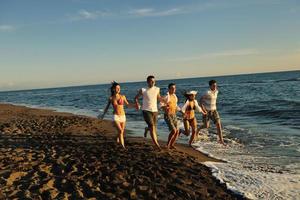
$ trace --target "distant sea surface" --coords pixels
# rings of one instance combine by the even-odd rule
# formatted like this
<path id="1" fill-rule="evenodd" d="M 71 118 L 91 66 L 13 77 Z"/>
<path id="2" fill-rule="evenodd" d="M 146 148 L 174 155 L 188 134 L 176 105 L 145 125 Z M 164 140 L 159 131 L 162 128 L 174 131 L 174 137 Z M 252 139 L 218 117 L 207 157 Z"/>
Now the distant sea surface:
<path id="1" fill-rule="evenodd" d="M 222 121 L 227 148 L 217 143 L 216 130 L 212 123 L 210 129 L 201 130 L 202 140 L 193 145 L 196 149 L 210 155 L 227 161 L 227 163 L 206 163 L 207 166 L 211 167 L 214 175 L 222 181 L 226 182 L 228 188 L 241 193 L 252 199 L 300 199 L 300 70 L 290 72 L 283 72 L 241 75 L 182 79 L 157 81 L 157 86 L 161 88 L 161 95 L 166 95 L 167 87 L 170 82 L 175 82 L 177 86 L 177 93 L 180 104 L 184 102 L 183 94 L 185 90 L 198 90 L 197 100 L 208 88 L 208 80 L 213 79 L 217 80 L 219 87 L 219 93 L 217 105 Z M 4 92 L 0 92 L 0 102 L 40 108 L 47 108 L 95 117 L 102 112 L 107 102 L 110 84 L 100 85 L 31 90 Z M 138 136 L 142 136 L 145 125 L 141 112 L 133 109 L 126 109 L 127 117 L 127 134 Z M 146 82 L 136 82 L 134 83 L 121 83 L 121 92 L 127 97 L 132 102 L 139 88 L 146 87 Z M 159 113 L 158 130 L 159 138 L 165 140 L 168 134 L 168 130 L 163 118 L 162 112 Z M 187 143 L 189 138 L 181 135 L 178 142 Z M 111 108 L 105 119 L 112 119 Z M 196 114 L 199 124 L 201 123 L 201 114 Z"/>

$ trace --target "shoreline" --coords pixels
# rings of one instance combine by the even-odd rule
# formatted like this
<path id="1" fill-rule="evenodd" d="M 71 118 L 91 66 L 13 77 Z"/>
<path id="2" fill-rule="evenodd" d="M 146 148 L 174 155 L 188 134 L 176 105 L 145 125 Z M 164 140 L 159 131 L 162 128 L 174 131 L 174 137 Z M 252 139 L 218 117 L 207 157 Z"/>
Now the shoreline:
<path id="1" fill-rule="evenodd" d="M 44 115 L 49 115 L 68 116 L 77 116 L 86 118 L 90 118 L 94 120 L 97 120 L 95 117 L 86 115 L 77 114 L 67 111 L 60 111 L 53 108 L 42 107 L 26 105 L 9 103 L 1 103 L 0 101 L 0 111 L 4 105 L 4 107 L 6 107 L 14 109 L 21 110 L 19 109 L 37 111 Z M 227 161 L 220 159 L 212 157 L 205 153 L 200 151 L 198 151 L 188 145 L 177 141 L 175 144 L 178 152 L 178 150 L 189 154 L 189 155 L 194 157 L 201 162 L 217 162 L 226 163 Z M 150 137 L 145 138 L 142 136 L 131 135 L 127 135 L 127 138 L 141 140 L 145 140 L 152 144 L 152 141 Z M 163 145 L 163 149 L 165 149 L 166 143 L 166 141 L 159 139 L 158 140 L 159 144 Z M 111 120 L 103 119 L 105 120 L 99 120 L 100 121 L 104 121 L 112 124 L 109 126 L 114 126 Z M 117 130 L 113 129 L 112 128 L 111 133 Z M 118 134 L 115 132 L 114 135 Z M 1 121 L 1 117 L 0 115 L 0 119 Z"/>
<path id="2" fill-rule="evenodd" d="M 115 141 L 116 131 L 113 127 L 111 121 L 94 119 L 95 118 L 54 111 L 7 104 L 0 104 L 0 148 L 1 154 L 0 173 L 3 178 L 0 181 L 0 198 L 19 198 L 23 196 L 30 198 L 46 197 L 67 199 L 72 198 L 101 198 L 140 199 L 148 198 L 157 199 L 174 198 L 183 199 L 187 198 L 208 199 L 220 198 L 225 199 L 241 199 L 245 198 L 227 189 L 225 184 L 222 184 L 212 176 L 210 169 L 201 163 L 208 161 L 218 162 L 218 159 L 211 158 L 194 149 L 183 144 L 176 144 L 177 150 L 168 151 L 164 148 L 161 152 L 155 151 L 151 140 L 140 137 L 126 137 L 125 142 L 128 150 L 123 150 Z M 164 147 L 166 142 L 158 141 Z"/>

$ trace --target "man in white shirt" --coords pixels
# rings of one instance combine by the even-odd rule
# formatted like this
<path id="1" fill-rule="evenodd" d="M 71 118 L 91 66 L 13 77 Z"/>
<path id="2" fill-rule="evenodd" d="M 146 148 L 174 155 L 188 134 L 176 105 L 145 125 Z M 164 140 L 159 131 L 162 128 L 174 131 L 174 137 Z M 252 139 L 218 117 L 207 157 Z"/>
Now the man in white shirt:
<path id="1" fill-rule="evenodd" d="M 157 122 L 158 111 L 157 104 L 157 100 L 164 102 L 164 101 L 160 95 L 160 88 L 156 87 L 155 84 L 155 77 L 151 75 L 147 77 L 147 83 L 148 87 L 140 89 L 135 97 L 136 107 L 139 108 L 140 106 L 138 100 L 141 95 L 143 97 L 142 106 L 142 110 L 144 119 L 148 126 L 153 143 L 155 144 L 158 149 L 160 149 L 160 146 L 157 140 L 157 132 L 156 134 Z"/>
<path id="2" fill-rule="evenodd" d="M 219 143 L 225 145 L 223 138 L 222 131 L 221 121 L 220 118 L 219 113 L 218 113 L 216 104 L 218 92 L 217 87 L 217 83 L 215 80 L 211 80 L 210 79 L 209 84 L 210 89 L 201 97 L 200 102 L 202 109 L 206 110 L 207 112 L 206 116 L 204 113 L 203 118 L 204 128 L 209 128 L 210 123 L 209 122 L 211 119 L 216 125 L 219 138 Z"/>

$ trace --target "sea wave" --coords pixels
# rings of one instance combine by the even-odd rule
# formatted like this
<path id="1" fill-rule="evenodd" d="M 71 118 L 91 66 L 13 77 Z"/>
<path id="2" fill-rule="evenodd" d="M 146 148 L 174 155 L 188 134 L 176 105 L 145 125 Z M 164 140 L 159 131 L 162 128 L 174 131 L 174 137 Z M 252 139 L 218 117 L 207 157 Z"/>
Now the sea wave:
<path id="1" fill-rule="evenodd" d="M 296 81 L 300 81 L 300 77 L 298 78 L 294 78 L 286 79 L 278 80 L 275 82 L 285 82 Z"/>
<path id="2" fill-rule="evenodd" d="M 290 199 L 292 200 L 300 198 L 300 195 L 298 191 L 300 191 L 300 174 L 286 174 L 267 172 L 262 172 L 258 170 L 254 170 L 245 168 L 238 163 L 231 162 L 229 163 L 225 163 L 205 162 L 204 164 L 211 168 L 213 174 L 216 178 L 222 182 L 226 183 L 227 188 L 237 193 L 245 196 L 250 199 L 280 199 L 285 200 Z"/>
<path id="3" fill-rule="evenodd" d="M 294 108 L 295 107 L 300 108 L 300 102 L 299 100 L 289 99 L 269 99 L 271 100 L 260 101 L 259 103 L 263 105 L 274 105 L 274 104 L 278 106 L 283 106 L 287 105 Z"/>
<path id="4" fill-rule="evenodd" d="M 255 80 L 250 80 L 248 81 L 244 81 L 240 83 L 243 84 L 261 84 L 273 82 L 276 80 L 269 80 L 261 81 L 263 80 L 259 81 Z"/>
<path id="5" fill-rule="evenodd" d="M 300 190 L 300 175 L 296 173 L 293 173 L 271 165 L 267 165 L 261 161 L 268 159 L 272 160 L 277 158 L 263 157 L 258 157 L 251 154 L 247 154 L 246 148 L 237 143 L 228 143 L 230 144 L 226 147 L 212 141 L 207 141 L 203 142 L 199 142 L 194 146 L 197 150 L 217 159 L 221 158 L 227 162 L 222 163 L 216 162 L 204 162 L 205 165 L 211 168 L 212 173 L 217 179 L 226 184 L 227 188 L 238 194 L 242 195 L 250 199 L 299 199 L 300 194 L 296 192 Z M 291 170 L 300 167 L 300 163 L 290 166 Z"/>

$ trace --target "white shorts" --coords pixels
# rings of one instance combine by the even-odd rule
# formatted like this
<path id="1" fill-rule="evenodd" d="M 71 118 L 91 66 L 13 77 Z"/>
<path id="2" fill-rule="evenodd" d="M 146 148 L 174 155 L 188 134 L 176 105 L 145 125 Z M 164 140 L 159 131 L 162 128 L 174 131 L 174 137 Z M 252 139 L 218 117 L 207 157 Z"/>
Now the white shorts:
<path id="1" fill-rule="evenodd" d="M 124 115 L 113 115 L 113 121 L 124 123 L 122 122 L 126 122 L 126 116 Z"/>

